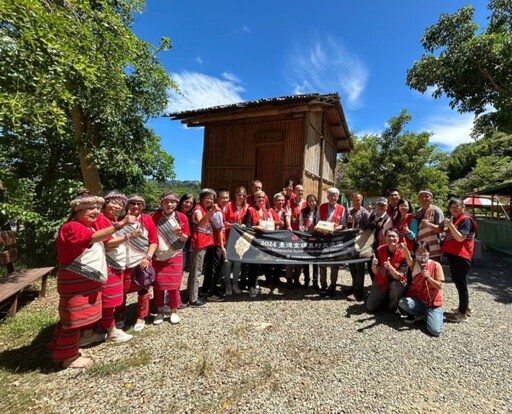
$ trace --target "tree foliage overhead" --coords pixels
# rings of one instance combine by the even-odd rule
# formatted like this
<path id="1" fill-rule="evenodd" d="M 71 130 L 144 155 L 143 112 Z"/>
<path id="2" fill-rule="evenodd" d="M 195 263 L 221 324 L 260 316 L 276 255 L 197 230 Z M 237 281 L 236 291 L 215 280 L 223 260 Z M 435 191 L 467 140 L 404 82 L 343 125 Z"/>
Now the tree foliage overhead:
<path id="1" fill-rule="evenodd" d="M 429 188 L 436 194 L 436 198 L 441 200 L 448 195 L 448 179 L 445 173 L 439 169 L 439 164 L 444 158 L 444 154 L 435 146 L 429 144 L 430 132 L 412 133 L 405 130 L 406 125 L 413 118 L 403 109 L 399 116 L 391 118 L 386 129 L 379 135 L 367 135 L 355 140 L 355 148 L 348 158 L 343 159 L 340 166 L 341 176 L 337 186 L 341 188 L 358 190 L 370 196 L 385 195 L 388 188 L 397 187 L 401 190 L 401 195 L 415 201 L 418 190 Z"/>
<path id="2" fill-rule="evenodd" d="M 449 178 L 452 191 L 456 194 L 470 194 L 476 189 L 481 189 L 496 186 L 508 180 L 512 179 L 512 136 L 504 133 L 496 133 L 485 137 L 475 142 L 462 144 L 456 147 L 440 166 L 447 174 Z"/>
<path id="3" fill-rule="evenodd" d="M 36 147 L 40 150 L 72 152 L 79 161 L 85 185 L 93 192 L 101 192 L 101 180 L 107 184 L 140 185 L 148 174 L 160 180 L 173 177 L 173 158 L 160 149 L 159 138 L 144 123 L 150 118 L 160 115 L 167 105 L 169 87 L 176 87 L 157 58 L 158 51 L 169 49 L 170 43 L 166 38 L 158 48 L 136 37 L 131 28 L 134 13 L 142 11 L 143 0 L 98 0 L 92 1 L 70 0 L 47 0 L 43 1 L 21 0 L 9 0 L 0 4 L 0 90 L 0 111 L 1 135 L 19 148 Z M 56 162 L 68 154 L 51 154 Z"/>
<path id="4" fill-rule="evenodd" d="M 474 135 L 480 135 L 497 131 L 512 133 L 512 2 L 508 0 L 490 0 L 488 7 L 490 13 L 488 27 L 482 30 L 473 20 L 474 8 L 470 5 L 465 6 L 452 15 L 442 14 L 436 24 L 427 29 L 422 39 L 422 44 L 427 53 L 407 71 L 407 84 L 412 88 L 424 93 L 430 88 L 434 88 L 432 96 L 436 98 L 446 95 L 450 100 L 450 106 L 462 112 L 474 112 L 478 117 L 475 122 Z M 486 112 L 491 106 L 494 110 Z"/>
<path id="5" fill-rule="evenodd" d="M 155 46 L 136 37 L 131 28 L 135 13 L 143 12 L 144 0 L 7 0 L 0 2 L 0 135 L 0 179 L 4 185 L 0 192 L 0 225 L 6 225 L 7 221 L 18 223 L 28 242 L 33 242 L 32 254 L 44 250 L 48 253 L 53 234 L 68 212 L 69 203 L 78 188 L 85 186 L 94 193 L 115 188 L 129 193 L 149 191 L 148 176 L 162 182 L 174 177 L 173 157 L 160 148 L 160 138 L 146 124 L 148 119 L 161 115 L 168 103 L 168 89 L 177 87 L 157 58 L 159 54 L 172 46 L 165 37 L 160 45 Z"/>

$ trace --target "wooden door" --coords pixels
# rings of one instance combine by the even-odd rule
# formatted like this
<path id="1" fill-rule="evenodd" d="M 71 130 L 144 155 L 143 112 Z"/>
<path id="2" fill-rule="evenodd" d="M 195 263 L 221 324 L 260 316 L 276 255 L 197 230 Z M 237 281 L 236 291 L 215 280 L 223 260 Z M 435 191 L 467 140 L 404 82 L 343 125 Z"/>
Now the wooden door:
<path id="1" fill-rule="evenodd" d="M 271 145 L 258 145 L 256 148 L 256 158 L 255 179 L 262 181 L 264 190 L 272 204 L 272 199 L 274 194 L 283 189 L 283 159 L 284 153 L 282 144 L 275 144 Z"/>

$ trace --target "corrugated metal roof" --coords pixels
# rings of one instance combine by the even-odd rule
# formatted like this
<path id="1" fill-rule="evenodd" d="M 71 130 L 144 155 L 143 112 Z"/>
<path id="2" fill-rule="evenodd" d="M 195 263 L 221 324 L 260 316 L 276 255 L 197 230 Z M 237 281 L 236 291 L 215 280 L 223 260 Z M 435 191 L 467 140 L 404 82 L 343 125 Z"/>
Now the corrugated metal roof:
<path id="1" fill-rule="evenodd" d="M 239 119 L 250 113 L 254 116 L 267 110 L 292 110 L 296 107 L 303 105 L 311 106 L 315 105 L 326 106 L 327 119 L 335 135 L 337 142 L 338 151 L 349 151 L 353 148 L 353 144 L 341 103 L 341 99 L 338 93 L 325 94 L 313 93 L 311 94 L 295 95 L 262 99 L 218 106 L 164 114 L 165 117 L 169 117 L 173 120 L 178 120 L 190 127 L 201 126 L 219 120 L 221 116 L 225 120 L 231 115 L 235 116 Z"/>
<path id="2" fill-rule="evenodd" d="M 191 110 L 165 114 L 166 117 L 170 117 L 174 120 L 179 120 L 187 118 L 190 118 L 195 115 L 210 115 L 220 113 L 224 113 L 235 112 L 240 109 L 258 108 L 264 106 L 282 106 L 302 104 L 307 103 L 311 103 L 315 101 L 333 104 L 339 104 L 341 107 L 340 97 L 338 93 L 321 95 L 317 93 L 312 94 L 307 94 L 268 98 L 257 100 L 241 102 L 237 103 L 206 108 L 195 109 Z"/>

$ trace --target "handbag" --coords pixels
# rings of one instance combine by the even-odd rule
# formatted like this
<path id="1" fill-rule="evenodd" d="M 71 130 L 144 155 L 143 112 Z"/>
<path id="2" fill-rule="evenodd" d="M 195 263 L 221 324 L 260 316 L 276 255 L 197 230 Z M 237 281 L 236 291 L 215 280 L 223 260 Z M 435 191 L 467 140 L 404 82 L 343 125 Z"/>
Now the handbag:
<path id="1" fill-rule="evenodd" d="M 155 281 L 156 273 L 153 267 L 149 266 L 145 268 L 141 268 L 139 263 L 132 271 L 132 278 L 133 282 L 138 288 L 142 289 L 146 289 L 150 287 Z"/>

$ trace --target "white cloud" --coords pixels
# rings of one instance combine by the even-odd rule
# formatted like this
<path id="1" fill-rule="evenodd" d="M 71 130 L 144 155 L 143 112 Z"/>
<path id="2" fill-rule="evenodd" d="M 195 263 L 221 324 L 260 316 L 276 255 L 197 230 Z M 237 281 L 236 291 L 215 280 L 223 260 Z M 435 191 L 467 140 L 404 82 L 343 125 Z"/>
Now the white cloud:
<path id="1" fill-rule="evenodd" d="M 243 101 L 240 93 L 245 91 L 240 81 L 234 74 L 226 73 L 223 74 L 223 79 L 196 72 L 183 71 L 179 73 L 171 73 L 172 79 L 177 82 L 181 93 L 170 90 L 170 102 L 168 108 L 168 112 L 176 112 L 235 103 Z"/>
<path id="2" fill-rule="evenodd" d="M 234 84 L 241 84 L 242 82 L 235 74 L 228 72 L 224 72 L 223 71 L 222 76 L 225 80 Z"/>
<path id="3" fill-rule="evenodd" d="M 203 62 L 202 58 L 199 56 L 198 55 L 195 59 L 195 60 L 198 64 L 202 64 Z"/>
<path id="4" fill-rule="evenodd" d="M 355 131 L 354 134 L 358 137 L 360 138 L 366 135 L 374 135 L 379 136 L 382 134 L 382 130 L 380 131 L 373 130 L 369 129 L 362 129 L 364 130 Z"/>
<path id="5" fill-rule="evenodd" d="M 293 51 L 290 55 L 287 64 L 289 68 L 292 86 L 296 94 L 317 92 L 322 93 L 340 92 L 342 97 L 349 107 L 356 108 L 361 105 L 361 97 L 367 83 L 369 71 L 361 60 L 344 47 L 341 39 L 328 36 L 324 39 L 315 41 L 305 48 L 303 44 L 295 46 Z"/>
<path id="6" fill-rule="evenodd" d="M 242 31 L 249 33 L 251 32 L 250 28 L 246 25 L 243 25 L 242 27 Z"/>
<path id="7" fill-rule="evenodd" d="M 474 114 L 459 114 L 458 112 L 446 110 L 439 114 L 431 116 L 421 122 L 420 130 L 433 132 L 429 142 L 441 145 L 451 150 L 460 144 L 473 141 L 470 135 L 473 126 Z"/>

